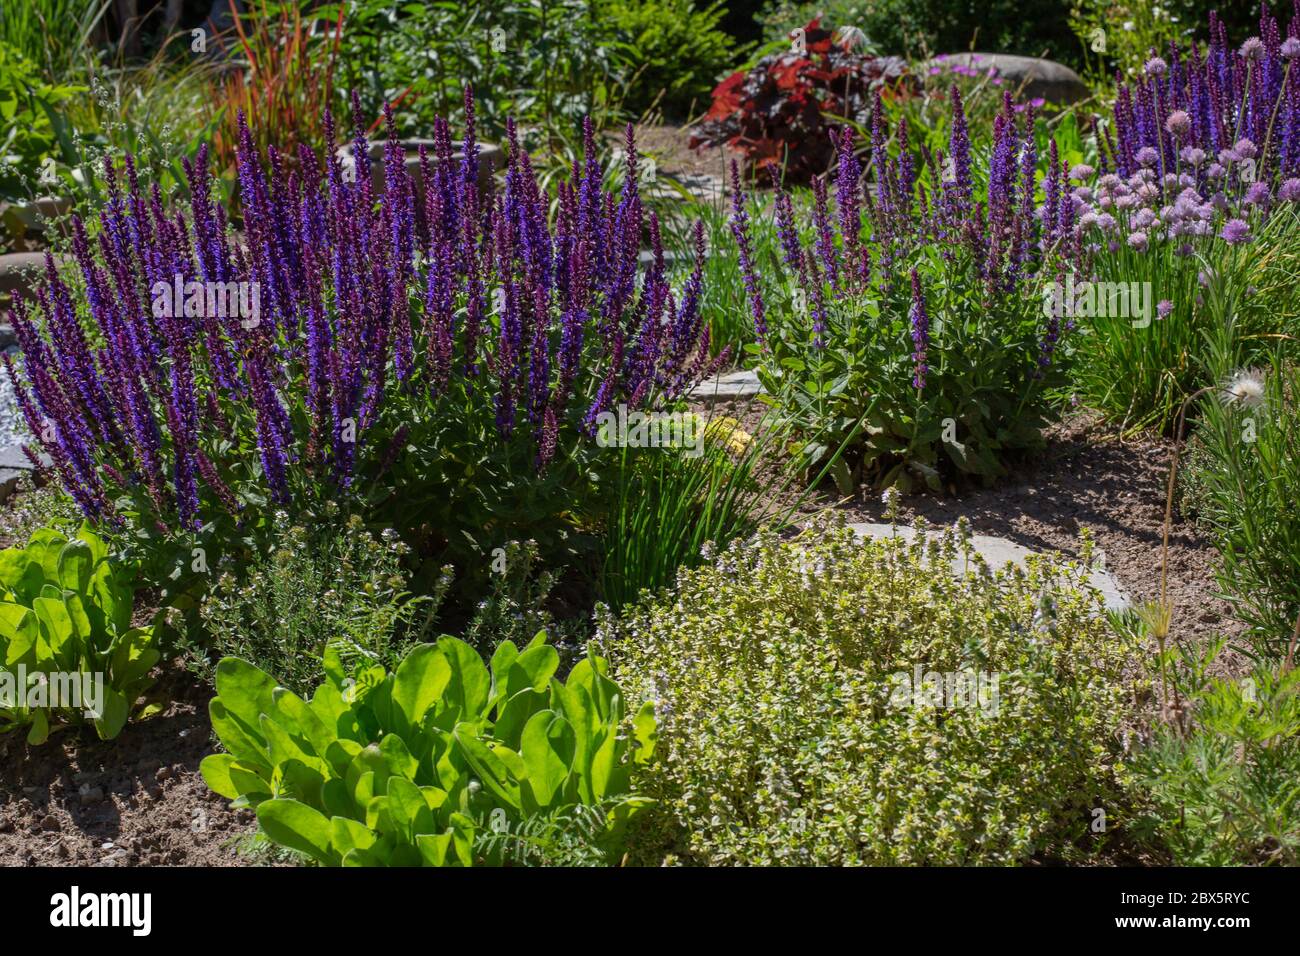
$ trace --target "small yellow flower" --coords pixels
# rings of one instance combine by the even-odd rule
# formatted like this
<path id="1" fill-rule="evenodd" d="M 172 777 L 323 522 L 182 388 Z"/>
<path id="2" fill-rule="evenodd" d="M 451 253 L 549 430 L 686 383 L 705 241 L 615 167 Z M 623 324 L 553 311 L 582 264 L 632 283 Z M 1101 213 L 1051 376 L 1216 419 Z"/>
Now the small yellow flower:
<path id="1" fill-rule="evenodd" d="M 709 421 L 703 430 L 705 438 L 724 444 L 729 452 L 738 456 L 744 455 L 751 447 L 754 440 L 752 435 L 742 428 L 738 420 L 730 417 L 722 416 Z"/>

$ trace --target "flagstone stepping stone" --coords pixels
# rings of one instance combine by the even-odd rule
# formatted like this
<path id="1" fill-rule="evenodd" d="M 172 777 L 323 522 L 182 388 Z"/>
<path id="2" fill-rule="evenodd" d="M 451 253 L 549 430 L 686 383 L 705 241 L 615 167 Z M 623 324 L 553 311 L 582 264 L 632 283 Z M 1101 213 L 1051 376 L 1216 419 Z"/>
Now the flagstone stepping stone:
<path id="1" fill-rule="evenodd" d="M 1036 553 L 1029 549 L 1003 538 L 978 534 L 971 537 L 972 549 L 986 560 L 990 567 L 995 570 L 1012 563 L 1025 567 L 1027 558 Z M 1131 606 L 1127 596 L 1112 576 L 1104 568 L 1094 567 L 1090 572 L 1090 582 L 1103 596 L 1107 610 L 1123 611 Z M 857 536 L 882 540 L 895 535 L 909 541 L 914 539 L 917 531 L 911 526 L 863 522 L 848 525 Z M 960 573 L 963 568 L 961 556 L 954 561 L 954 570 Z M 942 529 L 930 528 L 927 535 L 937 535 Z"/>
<path id="2" fill-rule="evenodd" d="M 1024 84 L 1022 97 L 1026 99 L 1042 98 L 1050 103 L 1069 104 L 1085 99 L 1089 96 L 1088 87 L 1074 70 L 1063 64 L 1047 59 L 1009 54 L 967 52 L 933 58 L 925 63 L 926 68 L 950 69 L 956 66 L 985 73 L 992 68 L 1004 80 L 1003 87 L 1014 91 Z"/>
<path id="3" fill-rule="evenodd" d="M 722 402 L 739 400 L 753 397 L 764 391 L 755 371 L 742 370 L 723 374 L 702 382 L 690 391 L 690 399 L 707 402 Z"/>

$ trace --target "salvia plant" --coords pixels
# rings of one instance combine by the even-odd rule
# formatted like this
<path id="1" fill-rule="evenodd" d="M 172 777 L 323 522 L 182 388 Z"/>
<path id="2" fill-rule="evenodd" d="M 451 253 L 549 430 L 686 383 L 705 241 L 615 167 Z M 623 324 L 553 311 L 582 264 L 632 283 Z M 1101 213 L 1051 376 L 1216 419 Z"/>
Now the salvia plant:
<path id="1" fill-rule="evenodd" d="M 761 376 L 783 410 L 809 434 L 823 433 L 808 451 L 814 460 L 826 457 L 846 439 L 858 447 L 835 472 L 846 491 L 860 478 L 884 485 L 939 487 L 960 476 L 994 477 L 1004 472 L 1009 454 L 1039 445 L 1051 390 L 1064 381 L 1057 348 L 1070 325 L 1043 309 L 1042 286 L 1064 274 L 1079 248 L 1071 230 L 1073 210 L 1061 187 L 1064 173 L 1054 151 L 1040 183 L 1033 106 L 1014 106 L 1008 93 L 993 123 L 991 151 L 983 162 L 972 151 L 960 93 L 954 86 L 949 154 L 912 153 L 906 119 L 899 121 L 893 150 L 877 96 L 871 127 L 871 175 L 865 175 L 848 128 L 837 136 L 833 207 L 826 182 L 814 179 L 811 227 L 800 229 L 790 197 L 778 187 L 774 203 L 781 253 L 770 261 L 756 261 L 751 252 L 748 212 L 740 190 L 734 196 L 732 226 L 754 323 Z"/>
<path id="2" fill-rule="evenodd" d="M 1291 22 L 1284 40 L 1274 17 L 1263 16 L 1260 34 L 1232 48 L 1222 23 L 1211 14 L 1209 50 L 1171 46 L 1168 58 L 1151 56 L 1133 83 L 1120 85 L 1111 121 L 1099 134 L 1099 170 L 1082 164 L 1070 170 L 1073 214 L 1090 267 L 1079 279 L 1098 282 L 1076 309 L 1087 334 L 1079 336 L 1079 389 L 1088 403 L 1118 419 L 1140 425 L 1169 426 L 1183 397 L 1214 380 L 1201 358 L 1204 338 L 1232 318 L 1243 342 L 1258 341 L 1279 314 L 1294 314 L 1290 284 L 1268 274 L 1279 265 L 1254 247 L 1273 248 L 1294 233 L 1296 201 L 1300 199 L 1300 75 L 1293 66 L 1300 53 L 1300 18 Z M 1207 288 L 1230 286 L 1232 313 L 1224 312 Z"/>
<path id="3" fill-rule="evenodd" d="M 631 769 L 652 759 L 656 736 L 652 704 L 630 716 L 602 658 L 580 660 L 563 683 L 554 677 L 561 658 L 542 632 L 522 650 L 508 640 L 499 645 L 488 668 L 473 647 L 451 636 L 412 648 L 393 673 L 375 665 L 347 674 L 335 655 L 327 668 L 328 678 L 308 701 L 277 685 L 270 676 L 236 657 L 219 663 L 210 717 L 227 753 L 206 757 L 200 769 L 209 786 L 238 806 L 255 806 L 261 828 L 271 840 L 306 854 L 322 865 L 465 866 L 511 862 L 519 848 L 505 836 L 532 833 L 529 821 L 562 816 L 581 806 L 600 809 L 600 826 L 587 826 L 588 843 L 599 847 L 608 863 L 618 861 L 626 825 L 649 801 L 632 792 Z"/>
<path id="4" fill-rule="evenodd" d="M 447 123 L 436 123 L 433 150 L 421 149 L 418 173 L 408 173 L 390 114 L 381 190 L 373 183 L 357 98 L 353 97 L 356 133 L 350 149 L 338 150 L 333 117 L 325 114 L 325 156 L 300 145 L 292 161 L 272 147 L 261 157 L 244 125 L 238 149 L 239 209 L 228 211 L 212 199 L 205 151 L 188 164 L 189 208 L 169 211 L 158 190 L 142 191 L 130 156 L 120 170 L 105 162 L 107 201 L 96 222 L 72 221 L 74 270 L 61 275 L 51 260 L 32 302 L 17 302 L 12 319 L 23 351 L 22 370 L 9 367 L 27 424 L 63 484 L 91 520 L 164 539 L 216 527 L 221 542 L 264 525 L 272 507 L 294 515 L 327 499 L 362 508 L 380 526 L 393 526 L 418 548 L 463 549 L 485 530 L 504 541 L 522 523 L 537 537 L 600 501 L 593 461 L 596 416 L 620 403 L 637 410 L 678 397 L 711 367 L 707 329 L 700 316 L 700 266 L 676 292 L 667 282 L 657 219 L 645 214 L 637 189 L 637 154 L 629 126 L 622 192 L 604 193 L 591 123 L 585 127 L 585 156 L 558 190 L 555 218 L 511 127 L 503 191 L 479 193 L 472 95 L 466 90 L 467 129 L 458 163 Z M 644 236 L 653 252 L 645 270 L 637 262 Z"/>
<path id="5" fill-rule="evenodd" d="M 135 567 L 112 558 L 105 542 L 85 526 L 69 538 L 49 529 L 39 529 L 25 546 L 0 550 L 0 733 L 26 727 L 28 743 L 39 744 L 60 728 L 91 723 L 102 740 L 117 736 L 151 684 L 150 671 L 160 659 L 152 626 L 132 627 Z"/>

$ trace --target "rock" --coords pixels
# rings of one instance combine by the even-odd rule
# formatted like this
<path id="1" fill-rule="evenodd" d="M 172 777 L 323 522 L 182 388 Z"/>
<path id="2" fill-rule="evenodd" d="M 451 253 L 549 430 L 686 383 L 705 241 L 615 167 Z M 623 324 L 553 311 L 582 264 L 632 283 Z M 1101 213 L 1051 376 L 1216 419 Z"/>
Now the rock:
<path id="1" fill-rule="evenodd" d="M 753 397 L 764 391 L 756 373 L 747 369 L 724 374 L 704 381 L 691 390 L 689 397 L 694 400 L 708 402 L 731 401 Z"/>
<path id="2" fill-rule="evenodd" d="M 40 821 L 40 828 L 44 830 L 53 832 L 61 830 L 61 824 L 57 817 L 53 814 L 46 814 Z"/>
<path id="3" fill-rule="evenodd" d="M 10 469 L 27 472 L 33 471 L 34 467 L 32 462 L 23 451 L 20 445 L 11 444 L 0 447 L 0 469 Z M 48 466 L 52 461 L 47 455 L 41 454 L 42 463 Z"/>
<path id="4" fill-rule="evenodd" d="M 1040 58 L 1000 53 L 960 53 L 933 58 L 924 65 L 928 68 L 935 67 L 942 69 L 960 66 L 983 72 L 993 68 L 1004 81 L 1004 88 L 1009 87 L 1013 92 L 1022 88 L 1022 96 L 1026 99 L 1041 98 L 1051 103 L 1070 104 L 1086 98 L 1090 95 L 1088 88 L 1076 72 L 1064 64 Z"/>
<path id="5" fill-rule="evenodd" d="M 433 153 L 434 141 L 429 139 L 412 138 L 400 141 L 404 151 L 404 160 L 406 171 L 415 181 L 418 199 L 422 200 L 422 179 L 420 174 L 419 147 L 425 145 L 432 166 L 436 164 Z M 503 150 L 495 144 L 479 143 L 478 181 L 480 192 L 485 191 L 494 173 L 505 166 L 505 156 Z M 384 187 L 383 161 L 385 141 L 371 141 L 368 152 L 371 163 L 372 182 L 377 193 L 381 193 Z M 345 160 L 350 161 L 352 154 L 351 144 L 339 148 L 336 155 Z M 452 154 L 452 162 L 458 167 L 464 155 L 458 150 Z"/>
<path id="6" fill-rule="evenodd" d="M 45 267 L 43 252 L 17 252 L 0 255 L 0 294 L 18 292 L 29 293 Z"/>
<path id="7" fill-rule="evenodd" d="M 971 542 L 973 550 L 984 558 L 994 571 L 1007 564 L 1012 563 L 1024 566 L 1027 558 L 1036 552 L 1003 538 L 977 534 L 972 536 Z M 1129 600 L 1112 576 L 1103 569 L 1094 567 L 1090 572 L 1090 582 L 1102 594 L 1107 610 L 1123 611 L 1130 607 Z M 914 539 L 916 532 L 911 526 L 894 526 L 878 523 L 854 523 L 849 526 L 858 536 L 882 539 L 895 535 L 908 540 Z M 954 564 L 954 572 L 962 573 L 962 560 L 959 555 Z M 930 529 L 929 534 L 938 534 L 943 529 Z"/>
<path id="8" fill-rule="evenodd" d="M 39 241 L 56 221 L 71 211 L 75 205 L 70 197 L 42 196 L 27 202 L 5 204 L 0 211 L 0 218 L 6 231 L 18 240 L 26 240 L 29 246 L 33 238 Z M 66 223 L 61 231 L 66 234 Z"/>

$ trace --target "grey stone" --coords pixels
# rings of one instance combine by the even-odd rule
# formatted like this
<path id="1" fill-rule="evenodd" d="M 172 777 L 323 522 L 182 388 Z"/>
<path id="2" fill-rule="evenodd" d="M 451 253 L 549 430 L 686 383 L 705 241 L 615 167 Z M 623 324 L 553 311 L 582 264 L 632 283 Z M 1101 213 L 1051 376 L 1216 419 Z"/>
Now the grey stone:
<path id="1" fill-rule="evenodd" d="M 1017 564 L 1024 568 L 1027 558 L 1036 553 L 1029 549 L 1003 538 L 977 534 L 972 536 L 971 542 L 973 550 L 984 558 L 992 569 L 997 570 L 1007 564 Z M 1090 583 L 1102 594 L 1107 610 L 1121 611 L 1130 608 L 1129 599 L 1111 575 L 1105 569 L 1094 567 L 1089 572 Z M 868 537 L 880 540 L 895 536 L 911 541 L 915 538 L 916 530 L 909 526 L 895 526 L 879 523 L 855 523 L 848 526 L 860 537 Z M 954 571 L 962 573 L 960 555 L 954 563 Z M 927 534 L 934 535 L 941 533 L 942 529 L 930 529 Z"/>
<path id="2" fill-rule="evenodd" d="M 28 202 L 7 204 L 3 215 L 7 228 L 16 232 L 21 239 L 30 236 L 40 236 L 49 231 L 50 226 L 73 209 L 74 203 L 70 197 L 60 196 L 40 196 Z"/>
<path id="3" fill-rule="evenodd" d="M 44 270 L 44 252 L 19 252 L 0 255 L 0 293 L 29 292 Z"/>
<path id="4" fill-rule="evenodd" d="M 429 139 L 412 138 L 401 141 L 406 172 L 411 176 L 422 199 L 422 179 L 420 173 L 419 146 L 425 145 L 431 163 L 436 164 L 434 157 L 434 141 Z M 494 144 L 479 143 L 478 183 L 480 192 L 485 191 L 493 175 L 505 165 L 505 156 L 502 148 Z M 368 152 L 371 163 L 372 181 L 377 192 L 382 192 L 384 185 L 384 173 L 383 164 L 385 140 L 371 141 Z M 351 144 L 339 148 L 337 155 L 341 158 L 350 158 L 352 154 Z M 452 162 L 458 165 L 463 158 L 463 153 L 458 150 L 452 154 Z"/>
<path id="5" fill-rule="evenodd" d="M 927 61 L 926 67 L 950 67 L 957 64 L 983 71 L 993 68 L 1013 91 L 1023 87 L 1022 97 L 1029 99 L 1041 98 L 1051 103 L 1070 104 L 1087 98 L 1090 94 L 1087 86 L 1075 71 L 1061 63 L 1040 58 L 1000 53 L 974 53 L 953 54 Z"/>
<path id="6" fill-rule="evenodd" d="M 700 383 L 690 393 L 690 398 L 700 401 L 710 402 L 731 401 L 753 397 L 764 391 L 756 373 L 749 370 L 741 370 L 717 376 Z"/>
<path id="7" fill-rule="evenodd" d="M 0 469 L 9 469 L 27 472 L 33 470 L 33 465 L 31 461 L 23 451 L 20 445 L 13 444 L 0 447 Z M 41 458 L 48 463 L 48 455 Z"/>

